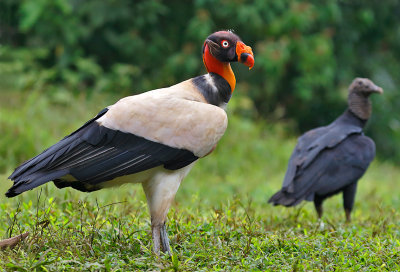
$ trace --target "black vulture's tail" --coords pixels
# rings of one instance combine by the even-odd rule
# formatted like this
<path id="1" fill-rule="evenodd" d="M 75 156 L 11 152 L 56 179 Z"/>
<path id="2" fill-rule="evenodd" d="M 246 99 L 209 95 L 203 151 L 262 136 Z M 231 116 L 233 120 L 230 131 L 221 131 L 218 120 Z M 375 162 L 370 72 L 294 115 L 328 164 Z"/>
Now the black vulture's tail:
<path id="1" fill-rule="evenodd" d="M 298 199 L 293 196 L 293 194 L 288 193 L 282 190 L 280 190 L 271 197 L 268 201 L 268 203 L 271 203 L 276 206 L 276 205 L 280 205 L 288 207 L 293 206 L 294 206 L 300 203 L 303 199 Z"/>

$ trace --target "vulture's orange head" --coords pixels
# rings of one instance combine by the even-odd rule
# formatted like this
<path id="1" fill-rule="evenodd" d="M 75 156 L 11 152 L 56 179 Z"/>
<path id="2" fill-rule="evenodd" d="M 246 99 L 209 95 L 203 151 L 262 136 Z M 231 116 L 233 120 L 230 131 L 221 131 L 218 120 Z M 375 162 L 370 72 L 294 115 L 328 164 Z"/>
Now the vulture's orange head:
<path id="1" fill-rule="evenodd" d="M 203 50 L 203 57 L 208 50 L 211 54 L 211 55 L 221 62 L 226 63 L 239 61 L 251 69 L 254 65 L 254 55 L 250 46 L 245 45 L 237 35 L 230 31 L 218 31 L 208 36 L 204 43 Z"/>
<path id="2" fill-rule="evenodd" d="M 231 31 L 219 31 L 208 36 L 203 45 L 203 61 L 206 68 L 209 73 L 215 73 L 221 76 L 229 83 L 232 93 L 235 88 L 236 80 L 234 74 L 230 66 L 230 62 L 240 62 L 247 66 L 251 69 L 254 65 L 254 55 L 250 46 L 245 45 L 238 36 Z"/>

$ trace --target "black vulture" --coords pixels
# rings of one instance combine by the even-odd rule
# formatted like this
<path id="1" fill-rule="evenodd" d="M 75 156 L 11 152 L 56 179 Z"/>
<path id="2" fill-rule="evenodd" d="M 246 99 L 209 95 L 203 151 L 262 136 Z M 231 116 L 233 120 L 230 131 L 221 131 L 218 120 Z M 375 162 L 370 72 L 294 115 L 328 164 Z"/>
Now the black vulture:
<path id="1" fill-rule="evenodd" d="M 322 203 L 326 198 L 343 191 L 343 203 L 347 221 L 350 221 L 350 216 L 353 206 L 358 181 L 364 174 L 375 155 L 375 144 L 373 140 L 363 134 L 363 129 L 371 114 L 371 102 L 368 97 L 374 93 L 382 94 L 383 90 L 367 78 L 356 78 L 349 87 L 348 102 L 348 107 L 345 112 L 329 125 L 313 129 L 305 133 L 300 137 L 290 159 L 281 190 L 276 193 L 269 199 L 269 203 L 288 207 L 298 205 L 302 200 L 313 201 L 319 218 L 323 215 Z"/>

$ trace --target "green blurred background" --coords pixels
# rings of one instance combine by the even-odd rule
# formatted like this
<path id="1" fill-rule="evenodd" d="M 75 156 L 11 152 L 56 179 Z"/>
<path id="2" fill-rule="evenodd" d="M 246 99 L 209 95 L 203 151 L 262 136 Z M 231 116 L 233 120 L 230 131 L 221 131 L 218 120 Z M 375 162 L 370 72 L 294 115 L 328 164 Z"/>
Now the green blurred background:
<path id="1" fill-rule="evenodd" d="M 261 263 L 263 269 L 295 271 L 298 263 L 306 270 L 398 270 L 400 235 L 400 190 L 398 185 L 400 173 L 400 95 L 396 86 L 400 85 L 400 0 L 291 0 L 198 0 L 194 1 L 122 0 L 0 0 L 0 223 L 0 240 L 20 231 L 39 233 L 40 240 L 18 250 L 0 252 L 0 271 L 4 263 L 21 271 L 34 271 L 33 266 L 42 261 L 49 264 L 45 271 L 62 271 L 73 266 L 82 271 L 83 264 L 112 265 L 112 271 L 129 270 L 160 269 L 148 251 L 139 248 L 141 243 L 150 248 L 150 230 L 144 194 L 139 186 L 124 186 L 88 194 L 69 189 L 59 190 L 52 184 L 25 193 L 13 199 L 6 199 L 4 194 L 12 182 L 6 178 L 19 164 L 42 151 L 76 129 L 106 106 L 125 96 L 171 85 L 206 72 L 202 63 L 201 48 L 206 37 L 216 30 L 233 29 L 255 53 L 255 67 L 250 71 L 241 64 L 233 64 L 238 85 L 228 106 L 229 126 L 214 152 L 198 162 L 181 186 L 169 215 L 169 233 L 183 271 L 210 271 L 219 267 L 225 271 L 249 271 Z M 347 105 L 347 87 L 355 77 L 369 77 L 386 92 L 372 97 L 373 114 L 364 132 L 376 141 L 378 156 L 360 182 L 353 214 L 354 224 L 342 225 L 344 217 L 340 195 L 324 205 L 327 229 L 323 230 L 314 224 L 317 220 L 312 204 L 302 205 L 295 209 L 275 208 L 267 204 L 268 198 L 280 188 L 289 158 L 299 135 L 310 128 L 328 124 L 343 112 Z M 116 225 L 129 233 L 128 240 L 115 243 L 113 237 Z M 96 231 L 97 210 L 111 204 L 110 211 L 105 211 Z M 94 251 L 85 249 L 88 239 L 98 245 Z M 243 248 L 253 248 L 248 256 L 242 257 Z"/>
<path id="2" fill-rule="evenodd" d="M 222 29 L 233 29 L 255 52 L 255 66 L 251 72 L 240 65 L 234 65 L 238 83 L 233 99 L 235 114 L 250 120 L 284 124 L 288 135 L 297 135 L 311 128 L 329 123 L 346 108 L 347 87 L 354 77 L 368 77 L 385 90 L 384 96 L 373 96 L 373 114 L 366 131 L 376 142 L 379 159 L 400 162 L 400 96 L 396 87 L 400 82 L 400 2 L 396 0 L 374 1 L 314 1 L 286 0 L 272 1 L 220 0 L 175 1 L 87 0 L 0 0 L 0 105 L 7 106 L 19 95 L 23 97 L 36 91 L 50 99 L 49 103 L 69 104 L 84 103 L 95 94 L 111 95 L 119 97 L 171 85 L 189 78 L 205 73 L 201 57 L 201 47 L 205 38 L 214 31 Z M 11 137 L 2 143 L 0 169 L 2 173 L 7 167 L 3 159 L 19 151 L 9 149 L 14 137 L 20 136 L 21 131 L 17 131 L 9 118 L 4 117 L 0 125 L 2 137 Z M 19 162 L 30 157 L 22 151 L 14 161 Z"/>

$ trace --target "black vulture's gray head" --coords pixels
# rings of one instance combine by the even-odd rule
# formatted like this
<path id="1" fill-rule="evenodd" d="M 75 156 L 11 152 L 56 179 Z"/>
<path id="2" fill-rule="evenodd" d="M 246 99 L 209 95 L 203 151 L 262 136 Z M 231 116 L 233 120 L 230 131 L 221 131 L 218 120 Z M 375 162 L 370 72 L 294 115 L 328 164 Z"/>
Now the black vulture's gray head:
<path id="1" fill-rule="evenodd" d="M 369 96 L 370 94 L 377 93 L 382 94 L 384 90 L 380 87 L 376 85 L 370 80 L 367 78 L 355 78 L 349 87 L 349 93 L 356 92 L 363 95 Z"/>
<path id="2" fill-rule="evenodd" d="M 372 81 L 366 78 L 355 78 L 349 87 L 348 104 L 350 111 L 363 120 L 367 120 L 370 118 L 372 110 L 371 101 L 370 103 L 369 97 L 371 94 L 376 93 L 383 94 L 383 89 L 374 84 Z"/>

